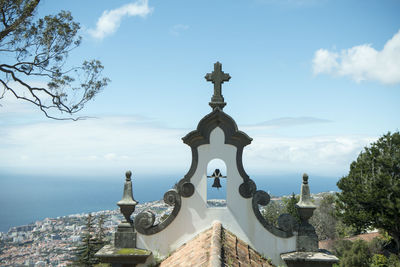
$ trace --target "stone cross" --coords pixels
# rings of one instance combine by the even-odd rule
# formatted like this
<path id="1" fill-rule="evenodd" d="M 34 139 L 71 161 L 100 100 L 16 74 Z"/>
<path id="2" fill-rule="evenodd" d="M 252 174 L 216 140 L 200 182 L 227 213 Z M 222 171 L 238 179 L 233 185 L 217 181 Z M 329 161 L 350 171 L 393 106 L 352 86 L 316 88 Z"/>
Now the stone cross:
<path id="1" fill-rule="evenodd" d="M 205 77 L 206 81 L 211 81 L 214 85 L 214 93 L 209 104 L 214 110 L 217 106 L 218 107 L 222 110 L 223 108 L 226 104 L 222 95 L 221 88 L 222 83 L 226 81 L 229 81 L 231 77 L 228 73 L 224 73 L 222 70 L 222 65 L 219 61 L 214 64 L 214 71 L 211 73 L 207 73 Z"/>

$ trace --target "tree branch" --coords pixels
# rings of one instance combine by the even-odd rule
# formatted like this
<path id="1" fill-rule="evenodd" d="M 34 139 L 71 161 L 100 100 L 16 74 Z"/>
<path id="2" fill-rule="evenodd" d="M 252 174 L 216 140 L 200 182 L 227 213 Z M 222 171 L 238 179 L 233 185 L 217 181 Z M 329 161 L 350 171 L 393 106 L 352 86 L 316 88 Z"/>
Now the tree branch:
<path id="1" fill-rule="evenodd" d="M 11 25 L 7 27 L 2 31 L 0 33 L 0 41 L 11 32 L 17 29 L 21 23 L 23 23 L 28 17 L 32 16 L 33 12 L 37 6 L 39 4 L 40 0 L 32 0 L 31 2 L 27 3 L 22 13 L 19 18 L 14 21 Z"/>
<path id="2" fill-rule="evenodd" d="M 0 48 L 0 52 L 12 53 L 16 62 L 0 64 L 1 83 L 4 87 L 2 97 L 6 91 L 10 91 L 18 99 L 26 101 L 39 107 L 47 118 L 64 120 L 48 113 L 57 111 L 71 115 L 83 109 L 84 105 L 93 98 L 103 88 L 107 85 L 110 79 L 100 77 L 103 67 L 98 60 L 86 61 L 79 67 L 65 67 L 69 52 L 79 46 L 82 37 L 76 36 L 79 29 L 79 23 L 74 22 L 70 12 L 62 11 L 55 16 L 49 15 L 39 19 L 36 23 L 31 22 L 31 17 L 40 0 L 0 0 Z M 47 87 L 37 87 L 30 85 L 29 77 L 46 77 Z M 22 94 L 18 89 L 20 85 L 23 89 Z M 81 117 L 76 119 L 70 118 L 65 118 L 71 120 L 83 119 Z M 11 81 L 16 83 L 16 88 Z"/>

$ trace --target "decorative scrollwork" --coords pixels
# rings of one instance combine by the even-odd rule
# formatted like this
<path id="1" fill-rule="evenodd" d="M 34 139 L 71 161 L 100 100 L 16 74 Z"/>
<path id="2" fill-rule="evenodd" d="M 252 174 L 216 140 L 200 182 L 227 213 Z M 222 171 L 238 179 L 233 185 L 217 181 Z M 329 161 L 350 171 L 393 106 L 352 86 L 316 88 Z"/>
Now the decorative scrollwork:
<path id="1" fill-rule="evenodd" d="M 253 180 L 249 179 L 248 180 L 242 183 L 239 187 L 239 191 L 240 195 L 244 198 L 251 198 L 254 194 L 256 191 L 256 185 Z"/>
<path id="2" fill-rule="evenodd" d="M 175 189 L 169 189 L 164 195 L 163 199 L 165 203 L 171 206 L 175 205 L 176 200 L 180 197 Z"/>
<path id="3" fill-rule="evenodd" d="M 150 211 L 144 211 L 136 215 L 134 222 L 135 222 L 135 226 L 138 232 L 140 232 L 144 231 L 152 226 L 155 220 L 155 215 Z"/>
<path id="4" fill-rule="evenodd" d="M 259 209 L 259 205 L 266 206 L 270 202 L 270 198 L 269 194 L 264 191 L 260 190 L 257 190 L 254 194 L 252 199 L 252 203 L 253 211 L 256 217 L 266 230 L 277 236 L 287 238 L 293 236 L 291 229 L 288 229 L 290 227 L 282 227 L 287 229 L 285 230 L 283 229 L 279 229 L 275 227 L 266 220 L 262 215 Z"/>
<path id="5" fill-rule="evenodd" d="M 253 201 L 257 204 L 260 205 L 265 206 L 270 202 L 270 198 L 269 194 L 264 191 L 260 190 L 257 190 L 253 197 Z"/>
<path id="6" fill-rule="evenodd" d="M 158 224 L 153 225 L 155 221 L 155 217 L 153 213 L 149 211 L 144 211 L 135 216 L 135 226 L 138 232 L 145 235 L 151 235 L 159 232 L 166 228 L 177 216 L 181 207 L 181 197 L 178 193 L 177 189 L 169 189 L 164 195 L 164 202 L 169 205 L 174 206 L 174 207 L 170 215 L 162 222 Z"/>
<path id="7" fill-rule="evenodd" d="M 189 197 L 193 195 L 195 190 L 195 189 L 193 184 L 189 182 L 183 181 L 184 182 L 180 183 L 179 190 L 180 195 L 183 197 Z"/>

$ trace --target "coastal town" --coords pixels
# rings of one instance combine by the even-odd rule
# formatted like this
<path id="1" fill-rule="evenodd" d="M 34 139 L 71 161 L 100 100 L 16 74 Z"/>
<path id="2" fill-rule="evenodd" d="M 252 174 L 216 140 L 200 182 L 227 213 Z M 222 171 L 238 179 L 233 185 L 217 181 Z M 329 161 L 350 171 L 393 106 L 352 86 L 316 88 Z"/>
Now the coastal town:
<path id="1" fill-rule="evenodd" d="M 83 213 L 53 218 L 49 218 L 26 225 L 11 227 L 7 233 L 0 232 L 0 267 L 17 267 L 21 266 L 33 267 L 56 266 L 67 266 L 73 262 L 76 247 L 80 245 L 81 239 L 86 230 L 86 226 L 88 214 Z M 119 209 L 94 212 L 90 213 L 94 219 L 93 227 L 96 229 L 100 216 L 103 216 L 104 220 L 103 228 L 104 228 L 107 240 L 111 240 L 117 226 L 121 221 L 123 217 Z M 173 208 L 160 200 L 137 205 L 133 216 L 145 210 L 151 210 L 156 216 L 156 222 L 165 219 Z M 222 207 L 226 205 L 226 200 L 209 200 L 208 205 L 214 207 Z"/>
<path id="2" fill-rule="evenodd" d="M 74 258 L 75 249 L 80 243 L 82 235 L 85 233 L 88 214 L 83 213 L 53 218 L 48 218 L 23 226 L 11 227 L 7 233 L 0 232 L 0 267 L 13 266 L 13 267 L 20 266 L 38 267 L 47 266 L 68 266 Z M 118 209 L 93 212 L 91 214 L 94 219 L 93 227 L 96 229 L 100 216 L 104 216 L 104 222 L 103 226 L 107 239 L 111 240 L 112 234 L 122 219 L 121 213 Z M 150 210 L 155 213 L 158 219 L 165 218 L 171 210 L 171 207 L 167 205 L 162 201 L 155 201 L 137 205 L 135 213 L 138 213 L 144 210 Z"/>

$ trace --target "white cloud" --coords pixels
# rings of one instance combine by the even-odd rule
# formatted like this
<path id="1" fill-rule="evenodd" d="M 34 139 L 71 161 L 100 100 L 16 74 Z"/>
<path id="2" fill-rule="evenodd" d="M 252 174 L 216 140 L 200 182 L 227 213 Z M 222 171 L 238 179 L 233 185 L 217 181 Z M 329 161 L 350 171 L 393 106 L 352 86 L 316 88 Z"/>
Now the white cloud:
<path id="1" fill-rule="evenodd" d="M 0 170 L 11 172 L 22 172 L 42 174 L 61 172 L 68 174 L 84 175 L 89 173 L 101 175 L 119 171 L 124 172 L 129 169 L 138 172 L 152 174 L 188 169 L 190 165 L 190 148 L 183 144 L 181 138 L 186 131 L 159 127 L 153 122 L 139 117 L 108 117 L 101 119 L 93 119 L 75 122 L 69 121 L 47 121 L 43 123 L 25 124 L 10 124 L 0 128 Z"/>
<path id="2" fill-rule="evenodd" d="M 0 170 L 8 172 L 23 172 L 29 174 L 54 174 L 61 173 L 65 175 L 105 175 L 118 172 L 122 173 L 129 169 L 137 173 L 147 174 L 174 173 L 183 175 L 188 171 L 191 161 L 191 155 L 190 148 L 182 142 L 181 138 L 192 129 L 175 129 L 159 126 L 153 121 L 144 119 L 140 117 L 107 117 L 100 119 L 93 119 L 75 122 L 65 121 L 48 121 L 44 123 L 18 124 L 3 125 L 0 129 Z M 253 142 L 244 149 L 243 159 L 245 168 L 249 174 L 257 173 L 261 174 L 301 172 L 311 172 L 328 176 L 345 174 L 348 170 L 350 164 L 364 147 L 376 138 L 361 136 L 319 136 L 290 138 L 276 135 L 268 136 L 260 134 L 252 134 Z"/>
<path id="3" fill-rule="evenodd" d="M 100 18 L 98 20 L 96 24 L 96 29 L 89 29 L 89 32 L 94 38 L 101 39 L 113 33 L 117 30 L 120 25 L 122 18 L 126 16 L 137 16 L 146 17 L 154 9 L 148 6 L 148 0 L 139 0 L 136 2 L 130 3 L 122 6 L 116 9 L 104 11 Z"/>
<path id="4" fill-rule="evenodd" d="M 113 160 L 117 158 L 117 155 L 114 153 L 109 153 L 105 155 L 104 154 L 104 158 L 108 160 Z"/>
<path id="5" fill-rule="evenodd" d="M 314 124 L 323 123 L 330 123 L 331 121 L 329 120 L 312 117 L 282 117 L 280 118 L 274 119 L 259 123 L 250 125 L 243 125 L 243 127 L 242 127 L 245 131 L 250 130 L 254 130 L 258 129 L 262 130 L 274 128 L 288 127 L 302 125 Z"/>
<path id="6" fill-rule="evenodd" d="M 33 104 L 21 99 L 17 99 L 11 91 L 5 91 L 4 97 L 0 99 L 0 117 L 4 116 L 8 117 L 10 113 L 17 113 L 22 114 L 20 113 L 30 114 L 37 113 L 38 109 Z M 16 82 L 12 81 L 7 84 L 11 88 L 19 95 L 27 98 L 33 101 L 35 100 L 27 89 L 23 86 Z M 45 94 L 39 91 L 35 93 L 41 99 L 43 104 L 48 104 L 51 99 L 48 94 Z M 43 88 L 47 89 L 47 85 L 45 82 L 33 81 L 26 82 L 32 87 Z M 0 84 L 0 92 L 2 93 L 3 88 Z"/>
<path id="7" fill-rule="evenodd" d="M 257 172 L 263 173 L 267 170 L 272 173 L 311 172 L 329 176 L 339 176 L 347 174 L 351 162 L 355 160 L 364 147 L 377 139 L 373 137 L 345 135 L 347 136 L 323 136 L 301 137 L 294 138 L 275 136 L 261 136 L 255 136 L 252 144 L 245 148 L 243 158 L 245 166 Z"/>
<path id="8" fill-rule="evenodd" d="M 315 52 L 314 60 L 313 58 L 313 63 L 314 73 L 317 74 L 322 73 L 326 73 L 330 74 L 334 71 L 333 70 L 339 67 L 339 65 L 336 59 L 340 56 L 336 53 L 332 53 L 327 50 L 323 49 L 320 49 Z"/>
<path id="9" fill-rule="evenodd" d="M 323 73 L 338 76 L 348 76 L 357 82 L 369 80 L 375 80 L 385 84 L 393 84 L 400 83 L 400 30 L 386 43 L 381 51 L 374 49 L 371 44 L 365 44 L 342 50 L 340 53 L 329 51 L 325 49 L 320 49 L 316 51 L 313 60 L 313 68 L 314 74 L 319 74 Z"/>
<path id="10" fill-rule="evenodd" d="M 170 29 L 170 33 L 173 35 L 177 36 L 181 34 L 180 33 L 189 29 L 189 26 L 188 25 L 178 24 L 176 25 L 175 25 Z"/>

